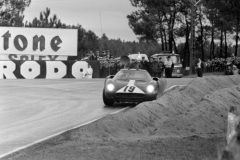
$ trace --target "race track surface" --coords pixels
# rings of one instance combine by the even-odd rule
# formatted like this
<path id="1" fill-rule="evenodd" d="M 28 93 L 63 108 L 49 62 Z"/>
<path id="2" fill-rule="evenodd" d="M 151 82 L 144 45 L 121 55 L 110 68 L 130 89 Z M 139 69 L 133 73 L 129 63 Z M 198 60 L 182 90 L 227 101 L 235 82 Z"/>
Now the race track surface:
<path id="1" fill-rule="evenodd" d="M 55 134 L 72 128 L 114 112 L 122 109 L 128 106 L 116 105 L 112 107 L 105 107 L 102 101 L 102 92 L 104 79 L 80 80 L 72 79 L 52 80 L 40 79 L 30 80 L 23 79 L 19 80 L 0 80 L 0 155 L 10 152 L 16 149 Z M 173 85 L 184 85 L 190 82 L 193 79 L 187 78 L 183 78 L 179 79 L 167 79 L 167 88 Z"/>

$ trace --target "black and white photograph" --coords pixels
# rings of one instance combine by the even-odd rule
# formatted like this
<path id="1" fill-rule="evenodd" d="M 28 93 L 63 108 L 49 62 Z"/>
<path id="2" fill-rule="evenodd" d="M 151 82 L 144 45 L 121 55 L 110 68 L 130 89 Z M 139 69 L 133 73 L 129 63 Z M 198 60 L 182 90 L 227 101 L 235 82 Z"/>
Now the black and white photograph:
<path id="1" fill-rule="evenodd" d="M 240 160 L 240 42 L 240 0 L 0 0 L 0 160 Z"/>

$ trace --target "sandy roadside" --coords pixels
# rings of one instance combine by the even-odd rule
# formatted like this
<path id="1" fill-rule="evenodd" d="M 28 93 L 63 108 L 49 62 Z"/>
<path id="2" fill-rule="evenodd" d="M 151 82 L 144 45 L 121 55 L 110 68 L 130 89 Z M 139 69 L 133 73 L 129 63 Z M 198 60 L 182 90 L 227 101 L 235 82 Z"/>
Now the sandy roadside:
<path id="1" fill-rule="evenodd" d="M 14 154 L 3 159 L 31 160 L 40 159 L 99 159 L 111 160 L 116 159 L 194 159 L 216 158 L 218 149 L 225 145 L 225 141 L 227 122 L 227 112 L 230 106 L 235 106 L 240 110 L 240 76 L 219 76 L 217 77 L 207 77 L 194 79 L 188 86 L 182 87 L 178 87 L 166 93 L 156 101 L 142 103 L 134 108 L 131 108 L 127 111 L 114 115 L 110 115 L 89 125 L 67 132 L 61 135 Z"/>

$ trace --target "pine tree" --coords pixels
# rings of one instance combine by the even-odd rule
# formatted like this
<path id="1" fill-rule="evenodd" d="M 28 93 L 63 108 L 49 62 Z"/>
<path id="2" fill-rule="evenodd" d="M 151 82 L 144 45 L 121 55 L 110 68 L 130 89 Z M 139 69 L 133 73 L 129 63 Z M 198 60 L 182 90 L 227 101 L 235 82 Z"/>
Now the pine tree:
<path id="1" fill-rule="evenodd" d="M 0 3 L 0 25 L 3 26 L 15 26 L 20 27 L 24 25 L 23 22 L 24 17 L 23 13 L 25 9 L 25 8 L 29 6 L 31 2 L 31 0 L 2 0 Z"/>

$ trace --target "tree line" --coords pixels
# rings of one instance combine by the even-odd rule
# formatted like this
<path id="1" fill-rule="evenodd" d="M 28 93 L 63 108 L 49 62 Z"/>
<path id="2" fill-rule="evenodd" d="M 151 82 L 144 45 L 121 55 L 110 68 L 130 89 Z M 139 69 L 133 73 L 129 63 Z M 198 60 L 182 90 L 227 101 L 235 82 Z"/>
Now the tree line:
<path id="1" fill-rule="evenodd" d="M 24 12 L 25 8 L 30 6 L 31 0 L 3 0 L 0 4 L 0 8 L 5 8 L 0 11 L 0 26 L 24 27 L 45 28 L 57 28 L 78 29 L 78 55 L 75 57 L 70 57 L 70 59 L 77 59 L 79 60 L 85 56 L 91 51 L 95 52 L 98 51 L 101 53 L 108 50 L 113 57 L 117 57 L 131 53 L 135 53 L 140 52 L 151 54 L 161 51 L 160 45 L 155 43 L 149 42 L 148 43 L 142 42 L 138 42 L 134 41 L 132 42 L 128 41 L 124 41 L 120 39 L 109 39 L 105 33 L 99 38 L 93 31 L 84 29 L 80 24 L 74 25 L 68 25 L 62 22 L 60 18 L 58 18 L 56 14 L 51 15 L 51 9 L 46 7 L 46 10 L 41 12 L 40 13 L 39 17 L 35 17 L 32 21 L 24 21 Z"/>
<path id="2" fill-rule="evenodd" d="M 192 0 L 130 0 L 131 3 L 137 10 L 127 15 L 129 25 L 133 31 L 138 37 L 140 41 L 124 41 L 120 39 L 109 39 L 105 33 L 99 38 L 93 31 L 84 29 L 80 24 L 74 25 L 68 25 L 60 20 L 55 13 L 52 17 L 50 8 L 46 8 L 46 10 L 40 13 L 40 15 L 29 22 L 24 20 L 24 12 L 25 8 L 30 6 L 32 0 L 4 0 L 0 2 L 0 25 L 2 26 L 48 28 L 72 28 L 78 30 L 78 57 L 71 57 L 74 59 L 80 59 L 85 56 L 91 51 L 99 51 L 100 53 L 103 51 L 109 50 L 114 57 L 140 52 L 150 55 L 164 51 L 173 51 L 178 54 L 180 54 L 187 66 L 189 62 L 190 48 L 190 40 L 191 18 L 193 18 L 195 27 L 194 44 L 194 57 L 199 57 L 206 61 L 208 59 L 213 59 L 216 57 L 221 57 L 225 58 L 233 53 L 237 56 L 239 52 L 238 49 L 240 14 L 239 0 L 201 0 L 202 3 L 194 7 L 191 7 L 197 3 Z M 194 9 L 194 16 L 191 15 L 191 9 Z"/>
<path id="3" fill-rule="evenodd" d="M 194 57 L 201 58 L 204 60 L 217 58 L 215 57 L 225 58 L 234 53 L 236 57 L 239 53 L 238 48 L 240 17 L 240 0 L 199 0 L 201 1 L 190 0 L 130 0 L 132 5 L 138 9 L 127 16 L 130 26 L 136 35 L 139 35 L 141 41 L 145 41 L 160 42 L 162 50 L 167 50 L 174 51 L 181 54 L 182 58 L 184 58 L 185 62 L 189 62 L 190 46 L 191 20 L 193 20 L 193 25 L 195 30 L 193 36 L 194 37 L 193 41 L 195 53 Z"/>

